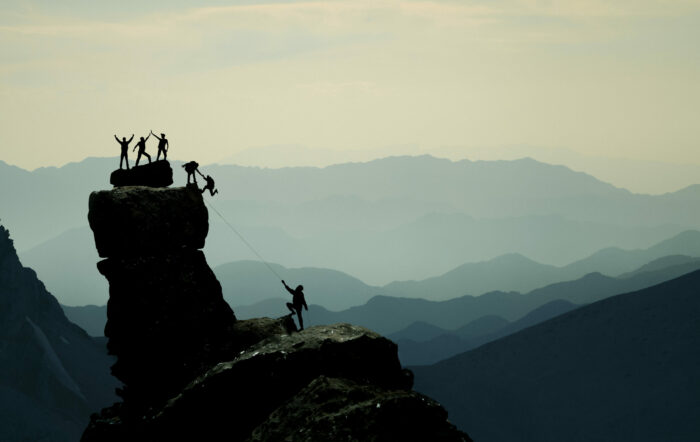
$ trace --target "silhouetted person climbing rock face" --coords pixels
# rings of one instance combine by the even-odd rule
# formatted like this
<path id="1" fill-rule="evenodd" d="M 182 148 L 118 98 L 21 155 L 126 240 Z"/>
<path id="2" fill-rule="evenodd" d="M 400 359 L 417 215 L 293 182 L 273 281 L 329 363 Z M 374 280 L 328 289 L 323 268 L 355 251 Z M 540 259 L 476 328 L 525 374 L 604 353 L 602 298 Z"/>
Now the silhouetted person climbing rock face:
<path id="1" fill-rule="evenodd" d="M 151 131 L 151 135 L 152 135 L 159 140 L 157 156 L 156 160 L 158 161 L 162 152 L 163 156 L 163 160 L 167 160 L 167 151 L 169 147 L 169 143 L 164 133 L 161 133 L 161 137 L 159 137 L 153 133 L 152 129 Z"/>
<path id="2" fill-rule="evenodd" d="M 149 163 L 151 163 L 151 156 L 145 152 L 146 146 L 146 142 L 150 137 L 150 133 L 146 138 L 140 137 L 140 141 L 136 144 L 133 150 L 137 150 L 135 149 L 138 148 L 138 154 L 135 166 L 138 166 L 138 164 L 142 155 L 146 156 L 148 159 Z"/>
<path id="3" fill-rule="evenodd" d="M 300 328 L 300 331 L 304 329 L 303 323 L 302 312 L 302 305 L 308 312 L 308 307 L 306 303 L 303 291 L 303 286 L 301 285 L 298 286 L 293 290 L 288 286 L 284 280 L 280 281 L 283 283 L 286 289 L 293 297 L 293 303 L 286 303 L 286 305 L 291 312 L 291 316 L 295 313 L 297 314 Z"/>
<path id="4" fill-rule="evenodd" d="M 182 166 L 185 170 L 187 173 L 187 184 L 190 184 L 190 178 L 191 176 L 193 180 L 195 185 L 197 184 L 195 173 L 195 172 L 199 173 L 198 168 L 199 164 L 198 163 L 194 161 L 190 161 L 190 162 L 183 164 Z"/>
<path id="5" fill-rule="evenodd" d="M 211 195 L 212 196 L 213 196 L 219 192 L 215 188 L 215 183 L 213 179 L 208 175 L 205 178 L 207 185 L 201 190 L 203 194 L 208 189 Z"/>
<path id="6" fill-rule="evenodd" d="M 120 141 L 115 133 L 114 137 L 117 142 L 121 145 L 120 168 L 122 170 L 122 164 L 126 159 L 126 166 L 129 170 L 128 157 L 128 149 L 129 143 L 133 140 L 134 136 L 133 133 L 131 137 L 128 142 L 124 136 Z"/>

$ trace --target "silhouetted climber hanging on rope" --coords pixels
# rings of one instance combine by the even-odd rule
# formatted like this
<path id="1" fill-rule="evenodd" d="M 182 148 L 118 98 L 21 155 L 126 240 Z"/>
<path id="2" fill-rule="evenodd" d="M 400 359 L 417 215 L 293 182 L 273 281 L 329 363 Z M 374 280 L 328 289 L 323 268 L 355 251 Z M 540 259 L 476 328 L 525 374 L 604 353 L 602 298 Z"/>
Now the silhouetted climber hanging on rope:
<path id="1" fill-rule="evenodd" d="M 140 137 L 140 141 L 136 144 L 133 150 L 139 149 L 137 158 L 135 166 L 138 166 L 138 164 L 142 155 L 146 156 L 148 159 L 149 163 L 151 163 L 151 156 L 145 152 L 146 146 L 146 142 L 150 137 L 150 133 L 146 138 Z"/>
<path id="2" fill-rule="evenodd" d="M 304 330 L 302 315 L 302 305 L 308 312 L 308 307 L 306 303 L 303 291 L 303 286 L 299 285 L 293 290 L 288 286 L 284 280 L 280 281 L 283 283 L 286 289 L 293 297 L 293 303 L 286 303 L 286 305 L 291 312 L 291 316 L 295 313 L 297 314 L 300 328 L 300 330 Z"/>
<path id="3" fill-rule="evenodd" d="M 159 137 L 153 133 L 152 129 L 151 131 L 151 135 L 152 135 L 159 140 L 157 156 L 156 160 L 158 161 L 162 151 L 163 155 L 163 159 L 167 161 L 167 152 L 169 147 L 169 143 L 164 133 L 161 133 L 161 137 Z"/>
<path id="4" fill-rule="evenodd" d="M 127 171 L 129 169 L 128 156 L 128 147 L 129 143 L 134 139 L 134 133 L 131 137 L 128 142 L 124 136 L 120 141 L 115 133 L 114 137 L 121 146 L 120 169 L 122 169 L 122 163 L 126 160 Z"/>
<path id="5" fill-rule="evenodd" d="M 198 167 L 199 165 L 198 163 L 194 161 L 190 161 L 190 162 L 183 164 L 182 166 L 185 170 L 187 173 L 187 183 L 189 186 L 190 182 L 190 178 L 191 176 L 193 180 L 195 185 L 197 185 L 196 177 L 195 172 L 202 174 L 198 171 Z"/>
<path id="6" fill-rule="evenodd" d="M 206 181 L 206 186 L 202 188 L 201 192 L 204 193 L 208 189 L 211 195 L 212 196 L 213 196 L 218 193 L 218 191 L 215 187 L 215 183 L 213 179 L 208 174 L 205 178 L 200 172 L 200 174 Z"/>

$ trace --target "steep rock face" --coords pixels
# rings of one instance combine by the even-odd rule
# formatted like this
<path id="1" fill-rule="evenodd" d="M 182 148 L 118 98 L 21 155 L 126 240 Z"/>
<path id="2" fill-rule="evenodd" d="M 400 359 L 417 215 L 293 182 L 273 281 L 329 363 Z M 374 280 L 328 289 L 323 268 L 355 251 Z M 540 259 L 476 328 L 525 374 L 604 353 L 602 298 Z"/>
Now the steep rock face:
<path id="1" fill-rule="evenodd" d="M 32 269 L 22 267 L 7 230 L 0 226 L 0 440 L 9 442 L 23 440 L 70 441 L 77 440 L 91 413 L 114 402 L 117 398 L 113 391 L 118 385 L 118 381 L 109 375 L 108 367 L 114 361 L 107 354 L 102 344 L 92 338 L 84 331 L 67 320 L 57 301 L 45 288 Z"/>
<path id="2" fill-rule="evenodd" d="M 110 183 L 116 187 L 131 186 L 167 187 L 173 183 L 173 172 L 168 161 L 163 160 L 161 161 L 156 161 L 127 169 L 118 169 L 112 172 L 110 176 Z"/>
<path id="3" fill-rule="evenodd" d="M 158 189 L 145 187 L 121 187 L 113 190 L 93 192 L 90 196 L 88 220 L 95 237 L 95 243 L 100 257 L 152 256 L 182 249 L 203 249 L 208 230 L 208 214 L 201 195 L 194 187 L 186 187 Z"/>
<path id="4" fill-rule="evenodd" d="M 426 440 L 465 441 L 470 439 L 446 421 L 446 412 L 439 405 L 411 391 L 412 373 L 401 368 L 395 343 L 365 328 L 344 324 L 313 327 L 298 333 L 291 316 L 238 321 L 222 297 L 221 287 L 198 248 L 204 244 L 208 223 L 201 193 L 194 188 L 164 189 L 126 187 L 91 194 L 89 219 L 101 255 L 109 257 L 98 264 L 98 269 L 111 283 L 105 330 L 110 353 L 119 357 L 111 371 L 126 384 L 120 393 L 124 401 L 93 416 L 81 439 L 86 442 L 189 440 L 254 440 L 275 433 L 273 422 L 280 422 L 293 401 L 308 397 L 308 412 L 317 415 L 319 420 L 307 423 L 306 440 L 325 440 L 336 419 L 367 420 L 360 428 L 347 425 L 337 430 L 349 440 L 393 440 L 390 435 L 401 435 L 423 423 Z M 417 420 L 408 426 L 400 420 L 401 412 Z M 372 408 L 371 401 L 387 404 L 383 410 Z M 321 416 L 332 409 L 335 414 L 324 421 Z M 295 422 L 287 421 L 284 428 L 292 428 Z"/>
<path id="5" fill-rule="evenodd" d="M 90 197 L 88 217 L 100 255 L 109 257 L 98 264 L 98 269 L 109 281 L 110 289 L 105 330 L 109 352 L 119 358 L 111 372 L 126 385 L 120 392 L 127 408 L 137 414 L 162 403 L 179 392 L 188 382 L 209 366 L 231 355 L 233 351 L 231 332 L 236 317 L 223 299 L 220 286 L 201 251 L 208 229 L 208 220 L 201 193 L 192 188 L 157 189 L 144 187 L 123 187 L 108 191 L 93 192 Z"/>

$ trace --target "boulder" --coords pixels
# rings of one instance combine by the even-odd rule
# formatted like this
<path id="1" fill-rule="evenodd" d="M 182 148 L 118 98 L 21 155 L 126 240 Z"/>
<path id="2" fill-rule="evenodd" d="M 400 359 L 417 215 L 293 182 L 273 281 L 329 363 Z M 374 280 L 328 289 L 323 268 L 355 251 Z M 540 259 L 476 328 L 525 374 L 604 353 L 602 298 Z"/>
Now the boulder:
<path id="1" fill-rule="evenodd" d="M 160 160 L 127 169 L 118 169 L 112 172 L 110 176 L 110 184 L 116 187 L 131 186 L 166 187 L 173 183 L 173 172 L 168 160 Z"/>
<path id="2" fill-rule="evenodd" d="M 99 191 L 91 193 L 89 200 L 88 221 L 93 232 L 98 253 L 102 257 L 126 257 L 159 255 L 184 248 L 203 249 L 208 231 L 208 213 L 201 194 L 195 187 L 155 188 L 137 186 L 135 187 L 121 187 L 108 191 Z"/>
<path id="3" fill-rule="evenodd" d="M 319 376 L 283 405 L 271 413 L 267 419 L 253 430 L 248 442 L 280 441 L 301 442 L 312 440 L 337 441 L 366 441 L 383 442 L 406 441 L 458 442 L 470 442 L 471 438 L 447 421 L 447 411 L 435 401 L 416 392 L 402 389 L 388 389 L 369 384 L 356 382 L 348 379 Z"/>
<path id="4" fill-rule="evenodd" d="M 312 327 L 290 335 L 274 335 L 243 351 L 233 361 L 220 363 L 189 385 L 154 417 L 150 430 L 154 436 L 167 438 L 179 436 L 188 439 L 212 440 L 225 433 L 230 440 L 243 440 L 277 408 L 321 375 L 346 378 L 384 388 L 409 390 L 413 379 L 406 370 L 402 370 L 398 359 L 396 345 L 391 341 L 365 328 L 348 324 L 333 325 Z M 228 424 L 231 416 L 235 417 L 235 425 Z"/>

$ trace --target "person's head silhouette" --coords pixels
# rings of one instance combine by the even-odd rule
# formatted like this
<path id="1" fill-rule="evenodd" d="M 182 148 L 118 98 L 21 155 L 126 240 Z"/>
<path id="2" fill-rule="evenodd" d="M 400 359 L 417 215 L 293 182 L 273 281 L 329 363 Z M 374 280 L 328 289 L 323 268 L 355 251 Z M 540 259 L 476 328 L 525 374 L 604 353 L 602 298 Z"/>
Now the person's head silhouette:
<path id="1" fill-rule="evenodd" d="M 125 143 L 126 139 L 124 136 L 122 139 Z"/>
<path id="2" fill-rule="evenodd" d="M 303 291 L 303 285 L 298 285 L 296 289 L 296 291 Z"/>
<path id="3" fill-rule="evenodd" d="M 144 137 L 140 137 L 140 140 L 143 141 L 144 139 Z"/>
<path id="4" fill-rule="evenodd" d="M 165 138 L 165 134 L 163 133 L 161 133 L 161 137 Z"/>

